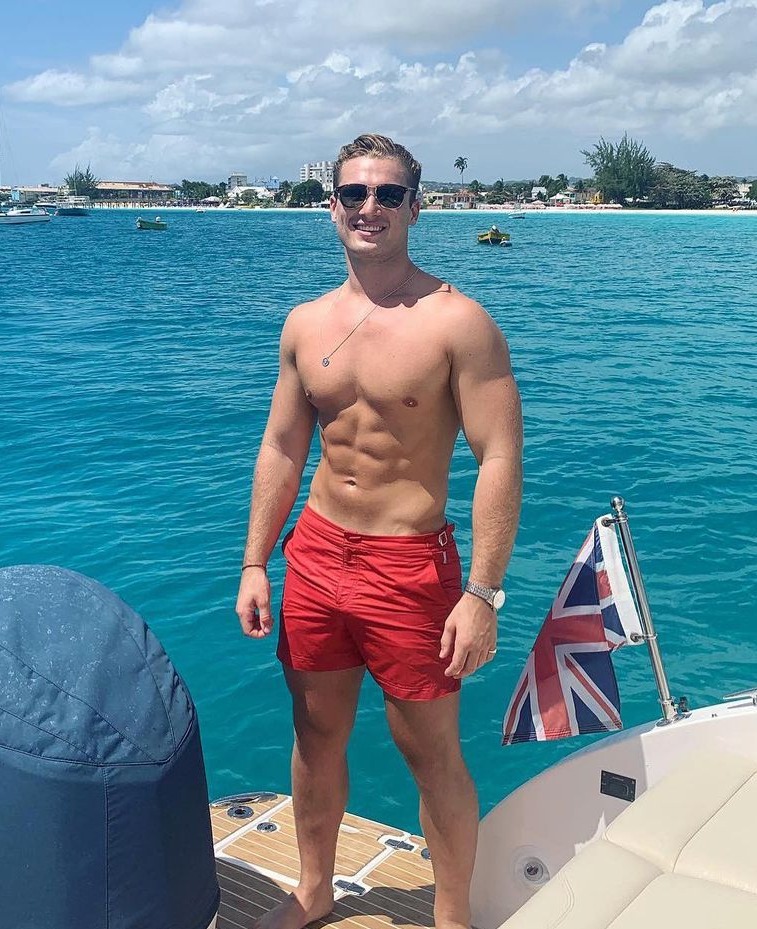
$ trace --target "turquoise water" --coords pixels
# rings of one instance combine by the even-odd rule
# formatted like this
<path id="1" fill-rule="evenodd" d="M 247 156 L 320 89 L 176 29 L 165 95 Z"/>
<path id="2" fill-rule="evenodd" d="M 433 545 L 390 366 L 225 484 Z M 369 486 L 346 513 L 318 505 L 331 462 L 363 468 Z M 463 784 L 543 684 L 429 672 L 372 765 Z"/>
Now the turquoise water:
<path id="1" fill-rule="evenodd" d="M 146 618 L 188 683 L 200 713 L 210 792 L 215 796 L 251 787 L 288 790 L 291 737 L 288 701 L 271 640 L 259 643 L 242 638 L 233 609 L 246 522 L 251 471 L 275 376 L 277 335 L 289 306 L 341 282 L 344 262 L 327 215 L 312 212 L 170 213 L 166 233 L 137 232 L 132 212 L 112 212 L 0 230 L 0 399 L 0 563 L 54 562 L 95 577 L 117 592 Z M 520 532 L 511 566 L 497 659 L 464 686 L 463 727 L 466 753 L 486 811 L 515 785 L 586 740 L 500 748 L 501 718 L 524 658 L 576 549 L 614 492 L 625 496 L 672 689 L 700 706 L 757 681 L 757 498 L 756 461 L 757 215 L 535 215 L 510 223 L 512 249 L 476 246 L 474 233 L 492 217 L 425 213 L 412 233 L 414 260 L 480 300 L 508 334 L 526 415 L 525 494 Z M 387 734 L 379 690 L 366 681 L 351 750 L 353 811 L 402 826 L 418 828 L 414 788 Z M 654 717 L 658 710 L 651 671 L 643 649 L 627 649 L 616 658 L 626 726 Z M 455 455 L 449 507 L 464 558 L 470 553 L 469 504 L 476 474 L 473 458 L 461 443 Z M 278 591 L 284 567 L 277 555 L 269 573 Z"/>

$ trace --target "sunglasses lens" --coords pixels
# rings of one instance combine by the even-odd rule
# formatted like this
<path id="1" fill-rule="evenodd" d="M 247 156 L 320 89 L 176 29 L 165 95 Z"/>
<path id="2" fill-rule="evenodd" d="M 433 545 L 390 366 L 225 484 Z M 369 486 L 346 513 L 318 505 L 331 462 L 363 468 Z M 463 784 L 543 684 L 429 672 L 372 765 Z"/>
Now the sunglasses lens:
<path id="1" fill-rule="evenodd" d="M 338 191 L 339 201 L 347 208 L 355 208 L 361 206 L 367 198 L 368 194 L 367 186 L 363 184 L 347 184 L 340 187 Z"/>
<path id="2" fill-rule="evenodd" d="M 377 199 L 380 206 L 387 208 L 396 209 L 402 204 L 407 188 L 400 185 L 390 184 L 378 185 L 376 192 Z"/>

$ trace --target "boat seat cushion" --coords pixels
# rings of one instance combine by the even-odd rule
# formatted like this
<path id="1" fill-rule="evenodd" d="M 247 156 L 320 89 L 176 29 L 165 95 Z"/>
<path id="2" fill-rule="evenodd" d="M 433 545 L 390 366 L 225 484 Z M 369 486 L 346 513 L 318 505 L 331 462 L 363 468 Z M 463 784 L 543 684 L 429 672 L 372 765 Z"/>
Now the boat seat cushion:
<path id="1" fill-rule="evenodd" d="M 719 752 L 698 753 L 631 804 L 609 827 L 601 838 L 589 844 L 557 873 L 528 903 L 502 925 L 501 929 L 663 929 L 676 925 L 694 929 L 757 927 L 757 843 L 752 842 L 752 825 L 757 819 L 757 760 Z"/>

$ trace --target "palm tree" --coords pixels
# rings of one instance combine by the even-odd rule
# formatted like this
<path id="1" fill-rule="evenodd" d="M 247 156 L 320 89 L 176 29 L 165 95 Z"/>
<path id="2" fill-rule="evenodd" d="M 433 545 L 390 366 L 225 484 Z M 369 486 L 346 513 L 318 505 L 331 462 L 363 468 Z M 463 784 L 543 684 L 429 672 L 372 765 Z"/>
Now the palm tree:
<path id="1" fill-rule="evenodd" d="M 460 172 L 461 176 L 461 188 L 463 185 L 463 178 L 464 172 L 468 166 L 468 160 L 463 156 L 458 156 L 454 163 L 454 167 Z"/>
<path id="2" fill-rule="evenodd" d="M 287 180 L 282 180 L 279 185 L 277 199 L 286 204 L 292 191 L 292 184 Z"/>

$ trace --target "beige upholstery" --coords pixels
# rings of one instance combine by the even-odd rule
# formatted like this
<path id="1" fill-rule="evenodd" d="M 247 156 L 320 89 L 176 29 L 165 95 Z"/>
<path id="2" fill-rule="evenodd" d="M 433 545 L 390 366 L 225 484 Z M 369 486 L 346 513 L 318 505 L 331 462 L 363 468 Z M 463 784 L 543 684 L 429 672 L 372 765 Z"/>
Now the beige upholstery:
<path id="1" fill-rule="evenodd" d="M 719 753 L 698 754 L 634 802 L 608 828 L 603 837 L 585 848 L 552 878 L 524 907 L 502 925 L 501 929 L 669 929 L 755 929 L 757 925 L 757 837 L 752 836 L 757 822 L 757 760 Z"/>

